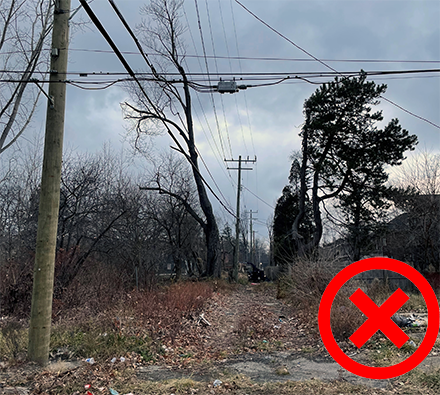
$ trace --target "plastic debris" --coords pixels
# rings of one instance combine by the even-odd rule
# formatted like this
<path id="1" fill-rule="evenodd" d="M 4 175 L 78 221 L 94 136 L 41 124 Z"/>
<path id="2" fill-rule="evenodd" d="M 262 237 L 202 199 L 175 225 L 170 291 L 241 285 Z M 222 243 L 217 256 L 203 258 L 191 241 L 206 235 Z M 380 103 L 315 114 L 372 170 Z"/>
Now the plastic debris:
<path id="1" fill-rule="evenodd" d="M 113 395 L 119 395 L 119 393 L 115 390 L 113 388 L 109 388 L 110 394 Z"/>
<path id="2" fill-rule="evenodd" d="M 410 340 L 408 344 L 413 347 L 416 348 L 417 348 L 416 343 L 415 345 L 414 341 Z"/>
<path id="3" fill-rule="evenodd" d="M 92 392 L 88 391 L 87 390 L 86 395 L 94 395 Z"/>
<path id="4" fill-rule="evenodd" d="M 404 316 L 396 314 L 391 317 L 391 319 L 400 327 L 416 327 L 427 326 L 427 320 L 425 319 L 415 317 L 412 313 L 410 316 Z"/>
<path id="5" fill-rule="evenodd" d="M 391 317 L 391 319 L 400 327 L 405 327 L 410 326 L 411 322 L 407 317 L 401 316 L 396 314 Z"/>
<path id="6" fill-rule="evenodd" d="M 427 319 L 423 319 L 415 318 L 411 325 L 412 327 L 416 327 L 427 326 Z"/>
<path id="7" fill-rule="evenodd" d="M 92 358 L 88 358 L 87 357 L 86 362 L 92 365 L 96 362 L 95 361 L 93 357 Z"/>
<path id="8" fill-rule="evenodd" d="M 89 384 L 87 384 L 83 387 L 87 390 L 91 388 L 91 385 Z"/>
<path id="9" fill-rule="evenodd" d="M 125 358 L 121 356 L 120 358 L 120 362 L 125 362 L 126 359 Z"/>
<path id="10" fill-rule="evenodd" d="M 216 387 L 220 386 L 222 383 L 222 381 L 217 379 L 213 382 L 213 386 Z"/>
<path id="11" fill-rule="evenodd" d="M 111 359 L 111 363 L 115 363 L 117 360 L 117 358 L 115 357 Z"/>

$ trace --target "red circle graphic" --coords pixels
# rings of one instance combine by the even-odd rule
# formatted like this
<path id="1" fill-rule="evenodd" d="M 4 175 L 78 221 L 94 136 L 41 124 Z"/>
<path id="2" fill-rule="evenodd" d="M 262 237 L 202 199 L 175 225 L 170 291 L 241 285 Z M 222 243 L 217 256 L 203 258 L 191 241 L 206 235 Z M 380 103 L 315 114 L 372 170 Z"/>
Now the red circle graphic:
<path id="1" fill-rule="evenodd" d="M 321 299 L 318 316 L 319 331 L 325 347 L 337 363 L 347 370 L 358 376 L 373 379 L 388 379 L 402 375 L 410 371 L 422 362 L 430 352 L 436 341 L 439 330 L 439 306 L 435 293 L 426 279 L 417 270 L 405 263 L 390 258 L 377 257 L 361 260 L 350 265 L 343 269 L 334 277 L 325 290 Z M 373 367 L 361 364 L 348 357 L 341 349 L 334 338 L 331 328 L 331 307 L 338 292 L 347 281 L 358 274 L 370 270 L 388 270 L 401 274 L 410 280 L 421 292 L 427 306 L 428 314 L 428 324 L 425 336 L 421 344 L 411 356 L 398 364 L 386 367 Z"/>

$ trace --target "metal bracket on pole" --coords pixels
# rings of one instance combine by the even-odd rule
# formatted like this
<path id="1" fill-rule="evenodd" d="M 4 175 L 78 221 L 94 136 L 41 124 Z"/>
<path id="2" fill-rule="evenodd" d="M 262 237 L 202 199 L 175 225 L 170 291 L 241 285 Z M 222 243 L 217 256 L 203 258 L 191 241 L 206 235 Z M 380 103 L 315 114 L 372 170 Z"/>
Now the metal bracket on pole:
<path id="1" fill-rule="evenodd" d="M 82 5 L 80 4 L 71 15 L 69 18 L 69 22 L 71 20 L 82 7 Z"/>
<path id="2" fill-rule="evenodd" d="M 34 82 L 36 85 L 47 98 L 48 98 L 50 105 L 51 108 L 54 108 L 54 100 L 53 96 L 49 96 L 39 84 L 38 85 L 39 80 L 35 79 L 31 79 L 28 81 Z"/>

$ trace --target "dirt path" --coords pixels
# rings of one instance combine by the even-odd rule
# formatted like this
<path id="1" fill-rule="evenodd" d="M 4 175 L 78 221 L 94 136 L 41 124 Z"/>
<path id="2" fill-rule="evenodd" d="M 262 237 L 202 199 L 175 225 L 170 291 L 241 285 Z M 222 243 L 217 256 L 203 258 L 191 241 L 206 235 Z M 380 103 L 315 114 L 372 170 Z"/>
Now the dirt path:
<path id="1" fill-rule="evenodd" d="M 376 388 L 384 388 L 390 384 L 390 380 L 373 380 L 361 378 L 341 368 L 327 352 L 318 333 L 299 320 L 292 309 L 281 301 L 276 299 L 274 289 L 259 285 L 243 287 L 229 295 L 216 295 L 209 307 L 205 311 L 204 316 L 211 324 L 199 335 L 206 349 L 218 357 L 208 363 L 200 363 L 193 361 L 183 368 L 164 364 L 139 368 L 137 374 L 139 379 L 152 381 L 174 378 L 192 378 L 196 380 L 211 381 L 233 374 L 243 374 L 257 382 L 271 382 L 307 380 L 314 378 L 326 381 L 344 381 L 356 384 L 362 384 Z M 343 350 L 351 357 L 362 364 L 371 365 L 369 361 L 370 349 L 360 352 L 353 346 Z M 440 358 L 435 351 L 418 367 L 425 372 L 439 366 Z"/>
<path id="2" fill-rule="evenodd" d="M 155 363 L 147 366 L 127 357 L 126 367 L 130 366 L 132 377 L 137 383 L 165 382 L 174 379 L 189 379 L 204 383 L 209 388 L 215 380 L 230 382 L 236 377 L 246 377 L 256 383 L 305 382 L 314 378 L 336 386 L 347 384 L 363 385 L 363 394 L 374 394 L 382 389 L 386 393 L 394 393 L 396 388 L 406 388 L 399 378 L 391 380 L 368 380 L 349 373 L 338 365 L 324 348 L 316 327 L 300 320 L 293 310 L 282 301 L 276 299 L 274 286 L 261 284 L 238 287 L 235 291 L 216 293 L 203 312 L 204 324 L 200 317 L 188 317 L 182 321 L 178 336 L 164 343 L 164 352 L 159 355 Z M 98 378 L 109 381 L 119 367 L 103 360 L 92 367 L 83 361 L 67 361 L 49 366 L 46 372 L 36 373 L 35 367 L 22 367 L 16 370 L 0 370 L 0 393 L 32 393 L 25 387 L 33 388 L 31 381 L 36 379 L 68 384 L 74 381 L 91 382 Z M 360 353 L 356 348 L 347 346 L 344 350 L 350 357 L 366 365 L 371 365 L 371 355 L 382 350 L 364 350 Z M 436 348 L 418 367 L 421 371 L 432 372 L 440 366 L 440 353 Z M 9 388 L 7 384 L 13 376 L 15 382 L 23 383 L 23 387 L 17 392 L 17 386 Z M 421 341 L 423 335 L 421 331 L 418 335 Z M 206 394 L 215 393 L 210 389 Z"/>

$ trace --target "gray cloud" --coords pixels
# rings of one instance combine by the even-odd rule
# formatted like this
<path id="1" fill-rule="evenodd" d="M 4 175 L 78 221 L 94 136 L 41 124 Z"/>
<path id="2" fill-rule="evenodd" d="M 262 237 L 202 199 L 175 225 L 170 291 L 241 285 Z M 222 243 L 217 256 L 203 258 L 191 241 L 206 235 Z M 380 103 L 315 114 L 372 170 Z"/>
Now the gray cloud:
<path id="1" fill-rule="evenodd" d="M 245 5 L 293 41 L 319 58 L 346 59 L 440 60 L 440 3 L 435 1 L 258 1 L 242 0 Z M 223 124 L 225 115 L 234 158 L 240 155 L 258 155 L 258 170 L 247 176 L 248 187 L 273 206 L 287 180 L 290 153 L 301 148 L 298 136 L 303 119 L 302 104 L 317 87 L 301 82 L 296 82 L 269 87 L 249 89 L 245 92 L 223 96 L 223 105 L 219 95 L 215 94 L 215 102 L 225 146 L 228 138 Z M 129 96 L 119 86 L 98 92 L 69 87 L 68 94 L 65 142 L 85 151 L 95 151 L 107 140 L 118 147 L 126 133 L 119 103 Z M 256 57 L 307 58 L 305 54 L 268 29 L 232 1 L 240 56 Z M 410 110 L 440 125 L 440 78 L 410 78 L 406 77 L 397 79 L 375 79 L 388 85 L 387 98 Z M 92 25 L 86 32 L 76 34 L 71 45 L 69 71 L 125 71 L 114 54 L 83 52 L 74 49 L 109 50 L 108 45 Z M 212 152 L 205 136 L 214 144 L 195 94 L 194 107 L 198 115 L 196 128 L 202 154 L 223 193 L 234 207 L 236 192 L 225 169 L 220 169 L 223 153 Z M 221 0 L 225 33 L 221 21 L 218 1 L 208 0 L 216 55 L 226 56 L 228 47 L 231 56 L 237 55 L 230 1 Z M 405 128 L 418 135 L 421 144 L 440 151 L 440 131 L 384 102 L 380 107 L 386 119 L 398 117 Z M 315 62 L 285 62 L 241 60 L 241 68 L 247 72 L 275 72 L 328 71 L 323 65 Z M 122 51 L 137 50 L 106 1 L 93 1 L 91 6 Z M 339 70 L 393 70 L 413 68 L 438 68 L 440 64 L 384 63 L 341 63 L 331 62 L 331 66 Z M 186 1 L 185 7 L 190 23 L 190 29 L 197 46 L 195 50 L 188 30 L 185 38 L 188 54 L 202 54 L 199 32 L 193 2 Z M 141 20 L 138 10 L 143 1 L 118 1 L 119 6 L 133 28 Z M 244 190 L 247 209 L 259 210 L 259 217 L 264 223 L 273 210 Z M 206 93 L 199 96 L 218 146 L 220 144 L 210 97 Z M 208 55 L 213 55 L 208 21 L 204 2 L 199 1 L 204 38 Z M 240 65 L 237 60 L 218 60 L 217 66 L 221 72 L 238 71 Z M 133 68 L 137 70 L 144 68 L 141 56 L 125 55 Z M 189 71 L 200 72 L 199 61 L 188 57 Z M 155 140 L 160 147 L 168 147 L 172 142 L 165 135 Z M 211 73 L 216 71 L 216 63 L 210 58 L 209 65 Z M 199 59 L 203 72 L 205 66 L 204 59 Z M 266 235 L 265 226 L 261 226 L 260 233 Z M 249 115 L 251 125 L 253 144 L 248 122 Z M 212 83 L 217 84 L 217 78 L 212 76 Z M 236 173 L 231 172 L 231 177 L 236 180 Z"/>

